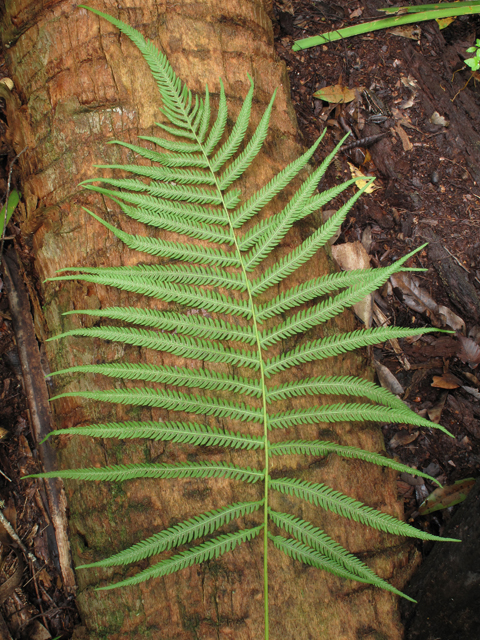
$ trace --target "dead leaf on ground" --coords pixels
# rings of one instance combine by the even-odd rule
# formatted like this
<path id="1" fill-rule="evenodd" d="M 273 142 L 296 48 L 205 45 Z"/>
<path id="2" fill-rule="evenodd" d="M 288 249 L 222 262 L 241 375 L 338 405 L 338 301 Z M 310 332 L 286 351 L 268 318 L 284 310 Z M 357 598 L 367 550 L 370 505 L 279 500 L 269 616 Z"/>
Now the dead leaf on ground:
<path id="1" fill-rule="evenodd" d="M 421 28 L 417 25 L 405 25 L 405 26 L 393 28 L 387 32 L 393 35 L 406 38 L 414 40 L 419 40 L 421 37 L 421 32 L 422 34 Z"/>
<path id="2" fill-rule="evenodd" d="M 349 162 L 347 162 L 349 167 L 352 178 L 359 178 L 354 185 L 359 189 L 363 188 L 367 183 L 371 176 L 365 176 L 362 171 L 359 170 L 356 166 Z M 375 183 L 371 183 L 364 191 L 369 194 L 380 188 L 380 186 L 375 186 Z"/>
<path id="3" fill-rule="evenodd" d="M 446 389 L 454 389 L 462 386 L 462 383 L 457 377 L 450 373 L 446 373 L 441 376 L 433 376 L 433 381 L 431 385 L 432 387 Z"/>
<path id="4" fill-rule="evenodd" d="M 401 126 L 400 124 L 396 124 L 394 128 L 395 131 L 399 136 L 401 140 L 404 151 L 409 151 L 413 149 L 413 145 L 410 140 L 407 134 Z"/>
<path id="5" fill-rule="evenodd" d="M 389 443 L 389 447 L 395 448 L 399 446 L 404 446 L 414 441 L 419 435 L 419 431 L 412 432 L 404 431 L 398 431 L 392 438 Z"/>
<path id="6" fill-rule="evenodd" d="M 446 399 L 448 395 L 448 391 L 444 391 L 441 395 L 440 398 L 436 404 L 428 410 L 428 416 L 431 421 L 438 424 L 440 421 Z"/>
<path id="7" fill-rule="evenodd" d="M 436 110 L 429 119 L 430 123 L 441 126 L 445 127 L 449 127 L 449 122 L 445 117 L 440 115 Z"/>
<path id="8" fill-rule="evenodd" d="M 312 95 L 316 98 L 328 102 L 337 104 L 348 103 L 354 100 L 356 95 L 356 90 L 361 92 L 362 88 L 355 89 L 351 89 L 342 85 L 341 84 L 327 86 L 317 91 Z"/>
<path id="9" fill-rule="evenodd" d="M 374 359 L 373 363 L 381 386 L 389 390 L 395 395 L 400 395 L 404 393 L 404 389 L 393 373 L 385 366 L 381 363 Z"/>
<path id="10" fill-rule="evenodd" d="M 480 400 L 480 393 L 478 390 L 468 386 L 462 386 L 463 391 L 464 390 L 471 395 L 477 400 Z"/>
<path id="11" fill-rule="evenodd" d="M 480 363 L 480 346 L 473 340 L 462 335 L 461 333 L 457 332 L 457 336 L 460 342 L 460 345 L 457 351 L 457 355 L 464 363 L 468 363 L 471 368 L 475 369 Z"/>
<path id="12" fill-rule="evenodd" d="M 370 267 L 370 259 L 361 242 L 357 241 L 355 242 L 332 246 L 332 256 L 342 270 L 348 270 L 366 269 Z M 356 315 L 360 318 L 367 328 L 370 328 L 372 324 L 372 308 L 373 296 L 370 294 L 362 300 L 354 305 L 353 309 Z"/>
<path id="13" fill-rule="evenodd" d="M 424 515 L 459 504 L 465 500 L 468 494 L 475 484 L 476 480 L 473 478 L 456 481 L 453 485 L 435 489 L 424 502 L 420 506 L 418 510 L 420 515 Z"/>
<path id="14" fill-rule="evenodd" d="M 458 331 L 465 332 L 465 322 L 456 314 L 448 308 L 442 305 L 438 305 L 438 315 L 442 321 L 442 325 L 451 327 L 454 331 Z"/>

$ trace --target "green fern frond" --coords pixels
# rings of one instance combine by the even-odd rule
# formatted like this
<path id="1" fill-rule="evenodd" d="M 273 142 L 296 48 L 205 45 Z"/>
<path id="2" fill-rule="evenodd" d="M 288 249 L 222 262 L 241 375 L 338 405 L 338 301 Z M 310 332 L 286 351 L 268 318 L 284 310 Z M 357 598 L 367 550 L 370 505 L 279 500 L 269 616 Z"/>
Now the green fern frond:
<path id="1" fill-rule="evenodd" d="M 263 501 L 256 502 L 239 502 L 220 509 L 204 513 L 166 529 L 137 544 L 119 553 L 97 562 L 79 566 L 78 568 L 102 567 L 124 565 L 139 561 L 145 558 L 150 557 L 213 533 L 233 520 L 252 514 L 263 505 Z"/>
<path id="2" fill-rule="evenodd" d="M 251 469 L 250 467 L 243 468 L 230 463 L 202 461 L 203 462 L 187 462 L 174 464 L 160 463 L 147 463 L 124 465 L 116 465 L 108 467 L 94 468 L 72 469 L 30 475 L 24 477 L 29 478 L 42 477 L 46 478 L 55 477 L 91 481 L 113 481 L 117 482 L 139 478 L 162 478 L 166 479 L 177 478 L 216 478 L 220 477 L 240 480 L 249 483 L 255 483 L 262 480 L 264 475 L 262 470 Z"/>
<path id="3" fill-rule="evenodd" d="M 235 253 L 228 253 L 207 247 L 203 247 L 186 243 L 172 242 L 164 241 L 160 239 L 141 236 L 134 236 L 114 227 L 90 211 L 84 208 L 84 210 L 111 231 L 116 237 L 124 242 L 129 248 L 149 254 L 177 260 L 182 260 L 187 262 L 200 263 L 208 265 L 216 265 L 222 267 L 240 267 L 240 262 Z"/>
<path id="4" fill-rule="evenodd" d="M 125 204 L 112 195 L 108 196 L 115 202 L 116 202 L 123 212 L 131 218 L 147 225 L 190 237 L 196 239 L 205 240 L 214 243 L 225 243 L 231 245 L 233 244 L 233 239 L 229 231 L 221 227 L 216 227 L 199 222 L 195 220 L 184 220 L 175 215 L 163 213 L 152 213 L 140 207 L 136 208 Z"/>
<path id="5" fill-rule="evenodd" d="M 251 345 L 255 343 L 256 337 L 251 327 L 238 327 L 220 319 L 201 317 L 197 317 L 198 314 L 188 316 L 184 314 L 172 312 L 163 312 L 152 309 L 143 309 L 124 307 L 118 307 L 99 310 L 78 310 L 64 313 L 64 315 L 77 314 L 105 317 L 138 325 L 152 327 L 166 331 L 175 331 L 189 336 L 200 337 L 216 340 L 222 340 L 239 341 Z"/>
<path id="6" fill-rule="evenodd" d="M 270 487 L 281 493 L 295 496 L 344 517 L 385 532 L 393 534 L 419 538 L 425 540 L 440 540 L 457 541 L 454 539 L 442 538 L 419 530 L 385 513 L 378 511 L 359 502 L 323 484 L 312 483 L 293 478 L 270 479 Z"/>
<path id="7" fill-rule="evenodd" d="M 217 558 L 224 554 L 233 550 L 239 544 L 246 541 L 250 541 L 260 533 L 265 526 L 262 525 L 251 529 L 242 530 L 215 538 L 163 561 L 127 579 L 105 587 L 101 587 L 97 590 L 108 590 L 140 583 L 152 578 L 156 578 L 173 573 L 177 572 L 194 564 L 199 564 L 207 561 L 213 558 Z"/>
<path id="8" fill-rule="evenodd" d="M 417 270 L 404 264 L 423 246 L 386 268 L 328 275 L 301 282 L 283 293 L 285 279 L 298 270 L 309 272 L 308 261 L 328 242 L 371 181 L 340 206 L 332 218 L 281 259 L 253 277 L 248 275 L 278 248 L 295 223 L 322 208 L 356 182 L 356 177 L 319 194 L 315 189 L 343 141 L 303 181 L 281 210 L 263 211 L 302 170 L 318 148 L 323 137 L 243 203 L 235 182 L 252 166 L 266 136 L 273 105 L 273 96 L 252 135 L 247 138 L 253 100 L 253 80 L 232 128 L 227 130 L 228 111 L 224 87 L 220 81 L 217 113 L 213 126 L 208 86 L 204 96 L 193 95 L 173 71 L 165 56 L 136 30 L 94 9 L 135 43 L 151 69 L 162 96 L 160 135 L 140 136 L 156 150 L 117 140 L 128 160 L 98 168 L 129 173 L 129 178 L 102 176 L 83 182 L 84 188 L 109 201 L 110 207 L 148 226 L 145 235 L 130 235 L 93 212 L 85 210 L 130 249 L 161 258 L 162 264 L 112 268 L 84 267 L 63 270 L 51 281 L 81 280 L 159 299 L 167 309 L 118 307 L 70 312 L 136 325 L 75 328 L 60 335 L 111 340 L 198 361 L 181 367 L 122 362 L 83 365 L 55 372 L 59 374 L 99 374 L 120 380 L 137 380 L 152 383 L 152 387 L 121 388 L 102 391 L 65 392 L 55 398 L 75 396 L 96 401 L 135 405 L 252 423 L 253 435 L 188 421 L 112 422 L 58 430 L 55 434 L 124 439 L 143 438 L 200 447 L 224 447 L 229 461 L 198 460 L 169 463 L 140 463 L 88 469 L 71 469 L 34 476 L 123 482 L 134 478 L 189 479 L 221 478 L 263 484 L 263 501 L 238 503 L 194 516 L 104 560 L 85 566 L 106 567 L 143 560 L 217 531 L 220 527 L 263 507 L 263 525 L 226 534 L 189 548 L 105 589 L 136 584 L 215 558 L 263 532 L 263 573 L 265 609 L 265 640 L 268 636 L 268 538 L 286 555 L 337 575 L 402 594 L 312 524 L 292 515 L 273 511 L 269 504 L 272 490 L 298 498 L 381 531 L 431 540 L 439 539 L 326 486 L 294 478 L 271 478 L 271 456 L 299 455 L 322 456 L 333 454 L 415 474 L 435 482 L 433 478 L 374 452 L 332 442 L 299 439 L 271 443 L 270 430 L 324 422 L 353 421 L 399 422 L 448 431 L 412 412 L 398 397 L 366 380 L 347 376 L 301 378 L 299 371 L 284 384 L 267 389 L 266 379 L 289 369 L 370 345 L 436 330 L 383 327 L 311 339 L 286 352 L 267 353 L 269 348 L 334 318 L 382 284 L 395 272 Z M 362 397 L 375 404 L 354 402 L 329 404 L 313 399 L 310 407 L 274 413 L 270 403 L 302 397 L 327 395 Z M 257 469 L 229 462 L 243 451 L 241 458 L 262 457 L 263 468 Z M 269 525 L 283 527 L 294 539 L 270 535 Z M 278 284 L 280 289 L 268 296 L 274 299 L 255 305 L 256 298 Z M 221 363 L 222 372 L 205 369 L 204 362 Z M 238 367 L 249 368 L 251 378 L 235 375 Z M 169 241 L 170 233 L 185 237 L 183 242 Z M 256 398 L 249 404 L 240 401 L 245 396 Z M 332 299 L 316 300 L 337 291 Z M 264 331 L 258 327 L 271 320 Z"/>
<path id="9" fill-rule="evenodd" d="M 52 400 L 64 397 L 80 397 L 97 401 L 140 406 L 160 407 L 172 411 L 178 411 L 195 413 L 201 415 L 212 415 L 218 417 L 227 417 L 243 421 L 262 422 L 263 411 L 240 403 L 236 403 L 220 398 L 212 398 L 187 394 L 171 390 L 153 389 L 146 387 L 140 387 L 121 390 L 116 389 L 100 391 L 89 391 L 67 392 L 54 396 Z"/>
<path id="10" fill-rule="evenodd" d="M 335 376 L 331 377 L 323 376 L 321 377 L 290 382 L 280 386 L 273 387 L 267 391 L 267 400 L 269 403 L 280 400 L 307 395 L 341 395 L 361 397 L 365 397 L 377 403 L 401 410 L 407 409 L 405 403 L 392 393 L 386 389 L 377 385 L 370 381 L 350 376 Z"/>
<path id="11" fill-rule="evenodd" d="M 184 367 L 177 367 L 159 366 L 147 364 L 119 363 L 107 363 L 95 365 L 83 365 L 50 373 L 53 375 L 77 373 L 88 373 L 99 374 L 121 379 L 140 380 L 178 386 L 192 387 L 201 389 L 227 391 L 259 397 L 263 394 L 259 381 L 255 379 L 249 379 L 202 369 L 192 369 Z"/>
<path id="12" fill-rule="evenodd" d="M 225 430 L 220 430 L 215 427 L 193 423 L 179 422 L 129 422 L 98 424 L 57 430 L 48 435 L 78 435 L 91 437 L 104 438 L 130 439 L 141 438 L 191 444 L 197 446 L 221 446 L 247 450 L 264 448 L 264 443 L 262 438 L 239 433 L 235 433 Z"/>
<path id="13" fill-rule="evenodd" d="M 228 272 L 222 269 L 203 266 L 178 264 L 158 265 L 141 264 L 134 266 L 102 267 L 91 268 L 85 267 L 58 269 L 57 273 L 68 271 L 77 271 L 87 274 L 102 275 L 110 278 L 117 277 L 122 278 L 127 276 L 149 278 L 153 284 L 156 280 L 163 282 L 177 282 L 183 284 L 191 284 L 201 286 L 205 285 L 242 291 L 246 291 L 246 286 L 240 274 Z M 121 279 L 118 283 L 114 280 L 108 280 L 106 285 L 115 286 L 121 288 Z M 46 281 L 54 281 L 61 277 L 57 276 Z"/>
<path id="14" fill-rule="evenodd" d="M 258 358 L 254 352 L 224 347 L 221 343 L 210 342 L 197 338 L 191 338 L 174 334 L 160 333 L 139 329 L 116 327 L 93 327 L 87 328 L 74 329 L 49 339 L 50 340 L 68 336 L 96 337 L 107 340 L 118 341 L 135 346 L 168 352 L 186 358 L 199 359 L 211 362 L 222 362 L 238 366 L 244 366 L 257 370 L 259 366 Z"/>
<path id="15" fill-rule="evenodd" d="M 334 356 L 363 347 L 381 343 L 396 338 L 402 338 L 415 335 L 420 335 L 440 330 L 433 328 L 414 329 L 391 327 L 381 327 L 373 329 L 360 330 L 309 342 L 298 347 L 287 353 L 268 360 L 265 367 L 265 375 L 269 377 L 287 369 L 301 364 Z"/>
<path id="16" fill-rule="evenodd" d="M 282 259 L 275 265 L 271 267 L 260 277 L 252 283 L 251 291 L 253 296 L 257 296 L 284 279 L 309 260 L 320 248 L 324 246 L 341 225 L 347 216 L 348 212 L 363 192 L 372 183 L 370 181 L 353 196 L 320 228 L 316 231 L 296 249 Z"/>
<path id="17" fill-rule="evenodd" d="M 156 198 L 146 194 L 133 193 L 124 191 L 116 191 L 93 185 L 86 185 L 85 189 L 110 197 L 140 206 L 145 210 L 153 214 L 171 214 L 175 216 L 184 217 L 190 220 L 210 224 L 215 224 L 223 226 L 228 225 L 228 219 L 225 215 L 224 211 L 218 208 L 207 207 L 202 205 L 179 202 Z"/>
<path id="18" fill-rule="evenodd" d="M 269 508 L 269 516 L 276 525 L 284 529 L 307 547 L 309 551 L 313 549 L 320 554 L 323 558 L 327 558 L 351 574 L 351 579 L 364 581 L 408 599 L 410 598 L 383 580 L 364 563 L 355 556 L 347 551 L 339 544 L 333 540 L 322 531 L 306 521 L 288 514 L 274 511 Z"/>
<path id="19" fill-rule="evenodd" d="M 452 435 L 445 428 L 418 415 L 406 407 L 402 410 L 388 407 L 357 403 L 341 403 L 303 409 L 294 410 L 272 415 L 269 419 L 269 428 L 286 428 L 297 425 L 306 424 L 352 421 L 373 421 L 387 423 L 405 423 L 439 429 L 448 435 Z"/>
<path id="20" fill-rule="evenodd" d="M 297 540 L 287 539 L 282 536 L 274 536 L 269 533 L 269 537 L 277 548 L 281 550 L 289 556 L 304 563 L 329 572 L 343 578 L 374 585 L 397 594 L 412 602 L 416 602 L 415 600 L 392 587 L 387 583 L 376 576 L 375 582 L 363 578 L 357 574 L 350 572 L 338 563 L 309 546 Z"/>
<path id="21" fill-rule="evenodd" d="M 249 75 L 250 88 L 242 106 L 234 126 L 227 140 L 217 152 L 210 162 L 210 166 L 213 173 L 217 173 L 220 169 L 234 154 L 244 140 L 250 117 L 253 98 L 254 84 L 252 79 Z"/>
<path id="22" fill-rule="evenodd" d="M 163 153 L 146 148 L 138 145 L 134 145 L 120 140 L 112 140 L 106 144 L 116 144 L 129 149 L 136 154 L 149 160 L 158 163 L 167 167 L 185 167 L 208 168 L 208 161 L 201 155 L 183 154 Z"/>
<path id="23" fill-rule="evenodd" d="M 156 180 L 168 182 L 175 182 L 179 184 L 194 185 L 204 185 L 215 186 L 215 181 L 211 174 L 206 171 L 197 171 L 189 169 L 161 167 L 145 165 L 124 165 L 115 164 L 111 165 L 93 165 L 97 168 L 102 169 L 120 170 Z"/>
<path id="24" fill-rule="evenodd" d="M 296 441 L 277 442 L 270 445 L 269 450 L 269 455 L 301 454 L 319 456 L 325 456 L 333 453 L 343 457 L 360 459 L 375 464 L 388 467 L 403 473 L 408 473 L 412 475 L 422 477 L 436 484 L 440 487 L 443 486 L 436 479 L 426 474 L 408 466 L 395 461 L 380 454 L 353 447 L 325 441 L 311 441 L 300 440 Z"/>

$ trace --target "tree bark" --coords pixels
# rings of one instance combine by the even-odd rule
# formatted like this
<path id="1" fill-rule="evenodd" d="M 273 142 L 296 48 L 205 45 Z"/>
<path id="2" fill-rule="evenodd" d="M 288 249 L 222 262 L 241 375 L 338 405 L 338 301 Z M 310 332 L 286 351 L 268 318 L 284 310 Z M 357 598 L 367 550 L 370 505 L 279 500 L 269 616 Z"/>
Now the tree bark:
<path id="1" fill-rule="evenodd" d="M 26 144 L 30 147 L 21 159 L 26 216 L 22 226 L 32 237 L 38 272 L 43 281 L 63 267 L 128 265 L 151 259 L 129 250 L 81 209 L 85 206 L 130 233 L 142 233 L 141 225 L 118 216 L 112 205 L 76 186 L 96 174 L 91 165 L 126 162 L 124 150 L 104 143 L 115 138 L 136 144 L 138 135 L 153 135 L 161 101 L 147 66 L 136 49 L 108 23 L 80 8 L 71 0 L 9 0 L 2 20 L 9 69 L 22 105 L 8 114 L 11 136 L 17 152 Z M 207 82 L 215 105 L 221 76 L 224 80 L 230 113 L 236 115 L 248 90 L 247 72 L 254 78 L 256 86 L 251 130 L 277 87 L 278 91 L 266 146 L 239 186 L 247 196 L 302 152 L 285 67 L 274 55 L 269 0 L 214 0 L 204 1 L 130 0 L 127 7 L 113 0 L 92 0 L 89 5 L 131 24 L 159 46 L 191 90 L 202 95 Z M 78 599 L 88 638 L 118 640 L 150 637 L 160 640 L 220 639 L 257 640 L 263 636 L 262 543 L 259 538 L 214 561 L 134 587 L 98 593 L 93 589 L 137 571 L 113 569 L 77 571 Z M 69 506 L 70 537 L 75 564 L 83 564 L 110 555 L 180 520 L 234 501 L 259 498 L 261 489 L 222 479 L 183 481 L 133 481 L 122 483 L 65 483 Z M 349 640 L 361 638 L 397 640 L 402 636 L 395 598 L 391 594 L 340 579 L 299 564 L 271 548 L 270 591 L 271 638 Z M 402 518 L 393 473 L 356 461 L 331 458 L 320 461 L 289 456 L 277 468 L 314 482 L 322 482 L 376 508 Z M 297 504 L 295 513 L 319 526 L 398 587 L 407 579 L 411 546 L 398 539 L 324 513 L 306 504 Z M 141 441 L 103 441 L 67 437 L 57 440 L 58 465 L 63 468 L 147 461 L 185 461 L 197 453 L 193 447 Z M 45 283 L 44 319 L 49 336 L 91 322 L 83 316 L 61 316 L 66 310 L 144 304 L 140 297 L 88 283 Z M 51 370 L 87 363 L 110 361 L 125 355 L 149 363 L 190 366 L 179 358 L 80 338 L 47 343 Z M 68 397 L 52 404 L 58 428 L 125 419 L 166 419 L 167 412 L 90 403 Z M 329 429 L 344 443 L 380 452 L 384 446 L 379 429 L 368 425 L 341 424 Z M 363 353 L 355 353 L 303 367 L 301 375 L 360 374 L 368 369 Z M 111 381 L 91 376 L 54 377 L 57 392 L 112 387 Z M 290 232 L 275 258 L 283 255 L 313 231 L 312 221 L 299 224 Z M 319 252 L 307 266 L 312 278 L 333 270 L 328 254 Z M 238 464 L 262 467 L 261 456 L 248 452 L 228 454 Z M 344 331 L 354 329 L 353 316 L 346 315 L 324 331 Z M 221 451 L 204 449 L 199 457 L 219 460 L 226 455 Z M 318 437 L 319 429 L 307 428 L 292 437 Z M 290 510 L 287 496 L 275 499 L 279 510 Z M 293 274 L 286 284 L 294 286 L 297 276 Z"/>

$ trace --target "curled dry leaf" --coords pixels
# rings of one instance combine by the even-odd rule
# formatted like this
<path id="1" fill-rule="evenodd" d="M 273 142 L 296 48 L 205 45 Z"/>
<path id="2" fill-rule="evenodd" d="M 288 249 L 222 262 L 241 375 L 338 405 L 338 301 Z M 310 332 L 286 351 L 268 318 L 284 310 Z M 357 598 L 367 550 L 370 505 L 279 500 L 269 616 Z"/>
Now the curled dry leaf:
<path id="1" fill-rule="evenodd" d="M 440 488 L 434 490 L 418 509 L 419 515 L 424 515 L 453 506 L 465 500 L 468 494 L 475 484 L 475 478 L 468 478 L 466 479 L 457 481 L 453 485 Z"/>
<path id="2" fill-rule="evenodd" d="M 394 394 L 396 395 L 400 395 L 404 393 L 404 389 L 393 373 L 385 366 L 376 360 L 375 359 L 373 363 L 380 383 L 382 387 L 386 388 Z"/>
<path id="3" fill-rule="evenodd" d="M 460 346 L 459 347 L 456 354 L 464 363 L 468 363 L 471 368 L 476 368 L 480 362 L 480 346 L 473 340 L 462 335 L 461 333 L 457 332 L 457 336 L 460 342 Z"/>
<path id="4" fill-rule="evenodd" d="M 441 376 L 433 376 L 433 381 L 431 386 L 437 388 L 450 389 L 454 389 L 462 386 L 462 383 L 457 377 L 450 373 L 446 373 Z"/>
<path id="5" fill-rule="evenodd" d="M 404 446 L 414 441 L 419 435 L 419 431 L 410 432 L 408 431 L 398 431 L 392 438 L 389 443 L 389 447 L 395 448 L 399 446 Z"/>
<path id="6" fill-rule="evenodd" d="M 331 103 L 339 104 L 352 102 L 356 96 L 356 91 L 361 92 L 363 88 L 361 87 L 357 89 L 350 89 L 339 84 L 322 88 L 313 94 L 314 97 L 325 101 Z"/>
<path id="7" fill-rule="evenodd" d="M 370 267 L 370 259 L 361 242 L 357 241 L 355 242 L 332 246 L 332 256 L 342 270 L 350 270 L 365 269 Z M 373 299 L 371 293 L 362 300 L 353 306 L 355 314 L 360 318 L 367 328 L 372 327 L 372 305 Z"/>
<path id="8" fill-rule="evenodd" d="M 438 424 L 440 421 L 445 402 L 448 395 L 448 391 L 444 391 L 441 395 L 440 398 L 436 404 L 428 410 L 428 416 L 431 421 Z"/>

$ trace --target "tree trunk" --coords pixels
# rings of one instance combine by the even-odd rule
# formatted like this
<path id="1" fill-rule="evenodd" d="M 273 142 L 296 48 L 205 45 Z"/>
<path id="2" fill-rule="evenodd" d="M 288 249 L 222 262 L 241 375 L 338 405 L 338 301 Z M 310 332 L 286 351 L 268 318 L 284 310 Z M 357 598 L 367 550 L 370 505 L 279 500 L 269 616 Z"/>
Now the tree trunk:
<path id="1" fill-rule="evenodd" d="M 122 150 L 105 142 L 116 138 L 136 144 L 138 135 L 153 135 L 161 102 L 147 66 L 133 45 L 106 22 L 78 7 L 70 0 L 18 0 L 7 0 L 3 23 L 8 67 L 22 104 L 9 121 L 17 152 L 28 143 L 28 151 L 20 158 L 26 214 L 23 231 L 31 234 L 41 281 L 64 267 L 133 264 L 146 256 L 130 251 L 81 209 L 85 206 L 132 233 L 142 233 L 141 225 L 121 218 L 98 195 L 84 192 L 77 183 L 96 174 L 92 165 L 126 161 Z M 274 54 L 269 0 L 223 0 L 195 1 L 130 0 L 127 5 L 111 0 L 91 0 L 90 5 L 132 25 L 164 50 L 173 66 L 192 91 L 202 94 L 207 82 L 215 105 L 220 77 L 224 80 L 230 113 L 236 114 L 248 88 L 247 72 L 256 82 L 253 119 L 255 125 L 276 87 L 278 91 L 266 146 L 240 185 L 245 194 L 256 189 L 301 153 L 285 67 Z M 115 640 L 149 638 L 174 640 L 226 638 L 257 640 L 263 636 L 262 543 L 259 538 L 218 559 L 139 586 L 104 592 L 93 589 L 125 575 L 116 569 L 78 571 L 78 599 L 88 637 Z M 259 488 L 224 479 L 186 480 L 136 481 L 121 483 L 65 483 L 69 506 L 70 537 L 75 564 L 83 564 L 110 555 L 180 520 L 234 501 L 260 498 Z M 400 639 L 401 630 L 394 596 L 365 585 L 348 582 L 293 561 L 271 548 L 270 591 L 271 639 Z M 402 517 L 393 473 L 360 462 L 333 457 L 314 463 L 291 456 L 281 463 L 309 481 L 325 483 L 375 508 Z M 319 526 L 398 587 L 405 583 L 411 547 L 400 540 L 302 504 L 295 512 Z M 57 440 L 58 464 L 63 468 L 145 461 L 184 461 L 195 452 L 193 446 L 139 441 L 103 441 L 67 437 Z M 81 316 L 61 316 L 67 310 L 141 304 L 140 297 L 95 285 L 44 283 L 44 318 L 36 317 L 36 327 L 44 323 L 50 336 L 90 321 Z M 144 362 L 188 366 L 189 362 L 170 356 L 75 337 L 46 344 L 52 371 L 86 363 L 109 361 L 127 354 Z M 67 397 L 52 404 L 59 428 L 124 419 L 166 419 L 166 411 L 119 407 Z M 305 366 L 301 375 L 358 374 L 367 370 L 364 354 L 356 353 Z M 380 452 L 384 445 L 377 427 L 342 424 L 330 429 L 345 443 Z M 112 387 L 111 382 L 94 376 L 64 376 L 54 379 L 55 392 Z M 277 258 L 312 232 L 312 223 L 303 222 L 290 231 Z M 331 271 L 329 256 L 320 251 L 308 265 L 312 277 Z M 261 456 L 250 452 L 233 453 L 235 463 L 262 467 Z M 339 331 L 352 330 L 354 317 L 347 315 L 335 323 Z M 297 432 L 299 438 L 317 437 L 318 428 Z M 218 461 L 222 452 L 204 449 L 203 456 Z M 276 501 L 280 507 L 290 500 L 283 496 Z M 293 274 L 287 286 L 296 284 Z"/>

